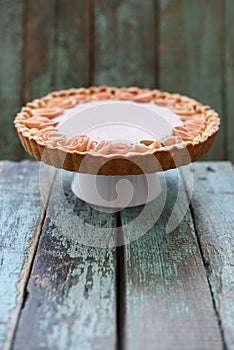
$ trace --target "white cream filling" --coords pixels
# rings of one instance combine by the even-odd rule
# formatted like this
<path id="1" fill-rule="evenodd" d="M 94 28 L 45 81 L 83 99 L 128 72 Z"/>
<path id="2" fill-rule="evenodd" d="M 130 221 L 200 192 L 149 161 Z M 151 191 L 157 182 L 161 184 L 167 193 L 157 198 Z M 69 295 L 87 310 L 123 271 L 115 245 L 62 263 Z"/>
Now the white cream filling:
<path id="1" fill-rule="evenodd" d="M 136 142 L 142 139 L 161 140 L 171 135 L 174 127 L 183 125 L 180 116 L 174 113 L 169 108 L 158 106 L 152 103 L 139 103 L 128 101 L 104 100 L 106 101 L 96 101 L 79 104 L 72 108 L 65 110 L 64 114 L 58 117 L 59 122 L 58 127 L 58 132 L 65 134 L 68 138 L 76 135 L 85 134 L 94 140 L 99 141 L 103 139 L 114 141 Z"/>

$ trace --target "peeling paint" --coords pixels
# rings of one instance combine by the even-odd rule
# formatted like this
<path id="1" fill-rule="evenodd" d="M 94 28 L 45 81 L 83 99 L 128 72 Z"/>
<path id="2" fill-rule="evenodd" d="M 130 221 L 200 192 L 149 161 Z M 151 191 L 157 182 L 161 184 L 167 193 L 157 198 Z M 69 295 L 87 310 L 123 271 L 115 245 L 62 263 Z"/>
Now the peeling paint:
<path id="1" fill-rule="evenodd" d="M 0 188 L 0 192 L 8 194 L 3 196 L 0 205 L 1 219 L 0 217 L 1 236 L 4 237 L 2 252 L 3 256 L 1 260 L 3 263 L 0 272 L 2 286 L 0 290 L 1 302 L 0 313 L 5 321 L 4 326 L 0 325 L 0 345 L 2 345 L 4 350 L 8 350 L 10 345 L 23 301 L 24 295 L 24 291 L 30 272 L 33 256 L 35 252 L 44 214 L 44 210 L 41 202 L 37 202 L 40 198 L 40 194 L 38 190 L 38 179 L 39 163 L 26 161 L 20 163 L 6 162 L 0 162 L 2 173 Z M 15 223 L 20 220 L 20 230 L 15 230 Z M 30 226 L 34 226 L 36 230 L 31 230 Z M 48 194 L 49 192 L 50 181 L 48 181 Z M 27 201 L 24 200 L 27 195 Z"/>

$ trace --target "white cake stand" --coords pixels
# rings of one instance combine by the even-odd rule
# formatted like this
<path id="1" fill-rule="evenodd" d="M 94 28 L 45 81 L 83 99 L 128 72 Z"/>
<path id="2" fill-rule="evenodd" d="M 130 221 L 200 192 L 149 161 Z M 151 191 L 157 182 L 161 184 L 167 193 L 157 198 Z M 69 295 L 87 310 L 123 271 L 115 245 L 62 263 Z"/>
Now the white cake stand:
<path id="1" fill-rule="evenodd" d="M 161 192 L 161 183 L 159 175 L 154 173 L 153 174 L 122 176 L 107 176 L 99 175 L 81 174 L 77 173 L 74 177 L 71 188 L 74 194 L 83 201 L 96 206 L 114 208 L 120 208 L 131 207 L 145 204 L 153 200 L 159 196 Z"/>
<path id="2" fill-rule="evenodd" d="M 95 140 L 109 140 L 113 142 L 122 141 L 126 143 L 137 142 L 141 139 L 151 139 L 149 140 L 161 139 L 170 135 L 174 126 L 178 125 L 182 125 L 180 118 L 167 108 L 154 105 L 149 103 L 139 104 L 128 101 L 101 101 L 80 105 L 71 110 L 66 110 L 59 123 L 57 131 L 69 137 L 81 134 L 86 134 Z M 109 208 L 123 208 L 141 205 L 149 202 L 158 197 L 161 192 L 161 186 L 159 174 L 128 175 L 130 176 L 108 176 L 77 173 L 74 177 L 72 184 L 72 190 L 76 196 L 92 205 Z"/>

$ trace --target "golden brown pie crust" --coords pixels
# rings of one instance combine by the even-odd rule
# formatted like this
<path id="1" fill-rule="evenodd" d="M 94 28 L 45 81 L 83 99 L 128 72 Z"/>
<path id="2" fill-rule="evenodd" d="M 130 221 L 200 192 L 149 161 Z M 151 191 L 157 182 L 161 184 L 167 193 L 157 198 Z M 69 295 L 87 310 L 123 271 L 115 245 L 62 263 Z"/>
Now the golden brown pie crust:
<path id="1" fill-rule="evenodd" d="M 188 97 L 177 94 L 172 94 L 158 90 L 141 89 L 137 87 L 119 88 L 102 86 L 86 88 L 72 89 L 53 92 L 42 98 L 26 104 L 17 115 L 15 119 L 15 127 L 25 150 L 33 157 L 50 165 L 70 171 L 104 175 L 135 175 L 145 173 L 150 173 L 173 168 L 195 161 L 204 155 L 211 147 L 220 124 L 220 120 L 217 113 L 210 107 L 202 104 Z M 102 154 L 103 147 L 85 136 L 75 140 L 66 140 L 65 136 L 56 132 L 56 116 L 60 115 L 64 109 L 71 108 L 77 104 L 97 100 L 105 100 L 107 99 L 130 100 L 140 103 L 148 102 L 167 107 L 180 116 L 184 123 L 183 127 L 174 128 L 174 135 L 161 142 L 156 141 L 152 143 L 146 141 L 142 143 L 145 151 L 131 151 L 124 154 Z"/>

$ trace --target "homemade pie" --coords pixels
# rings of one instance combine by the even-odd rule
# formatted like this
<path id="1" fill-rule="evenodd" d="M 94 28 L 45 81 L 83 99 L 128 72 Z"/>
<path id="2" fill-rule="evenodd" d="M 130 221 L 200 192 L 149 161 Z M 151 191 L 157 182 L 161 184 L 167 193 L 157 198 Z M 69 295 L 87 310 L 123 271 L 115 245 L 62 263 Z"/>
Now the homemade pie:
<path id="1" fill-rule="evenodd" d="M 199 159 L 210 149 L 220 125 L 220 120 L 217 113 L 209 106 L 205 105 L 191 98 L 175 93 L 164 92 L 156 89 L 152 90 L 135 87 L 121 88 L 101 86 L 97 87 L 81 88 L 65 90 L 50 93 L 46 96 L 26 104 L 17 115 L 15 119 L 15 126 L 23 146 L 28 153 L 37 159 L 53 166 L 71 171 L 93 174 L 108 175 L 133 175 L 145 173 L 151 173 L 177 167 Z M 96 128 L 77 134 L 71 123 L 75 121 L 78 126 L 85 122 L 87 113 L 95 113 L 98 107 L 112 106 L 113 111 L 118 108 L 126 105 L 134 111 L 136 105 L 142 108 L 136 116 L 136 126 L 124 122 L 124 115 L 120 114 L 115 123 L 112 121 L 109 125 L 101 122 Z M 155 124 L 153 133 L 149 125 L 154 124 L 154 119 L 150 121 L 145 129 L 141 126 L 148 122 L 144 118 L 144 111 L 155 114 Z M 138 122 L 142 112 L 142 125 L 137 129 Z M 66 122 L 69 126 L 67 133 L 60 130 L 66 130 Z M 162 131 L 162 124 L 169 125 Z M 135 111 L 131 116 L 131 120 L 134 121 Z"/>

